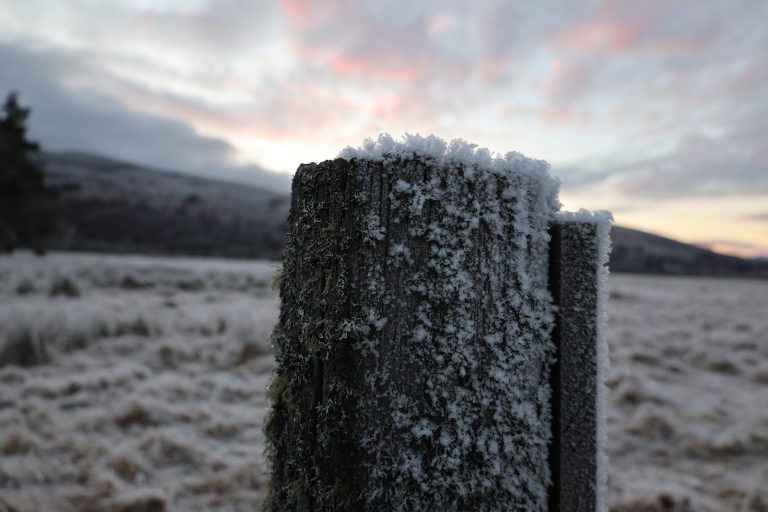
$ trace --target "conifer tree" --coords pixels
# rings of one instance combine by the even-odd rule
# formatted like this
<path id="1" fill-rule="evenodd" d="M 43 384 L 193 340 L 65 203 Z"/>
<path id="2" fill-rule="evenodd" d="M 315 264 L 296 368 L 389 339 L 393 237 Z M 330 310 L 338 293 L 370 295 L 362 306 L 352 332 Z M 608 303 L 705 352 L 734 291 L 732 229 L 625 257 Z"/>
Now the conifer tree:
<path id="1" fill-rule="evenodd" d="M 29 247 L 41 254 L 45 249 L 45 243 L 52 228 L 52 204 L 50 192 L 46 189 L 43 170 L 37 158 L 40 148 L 38 144 L 28 139 L 26 125 L 31 110 L 20 105 L 16 93 L 10 93 L 3 106 L 3 114 L 0 120 L 0 249 L 7 252 L 19 247 Z"/>

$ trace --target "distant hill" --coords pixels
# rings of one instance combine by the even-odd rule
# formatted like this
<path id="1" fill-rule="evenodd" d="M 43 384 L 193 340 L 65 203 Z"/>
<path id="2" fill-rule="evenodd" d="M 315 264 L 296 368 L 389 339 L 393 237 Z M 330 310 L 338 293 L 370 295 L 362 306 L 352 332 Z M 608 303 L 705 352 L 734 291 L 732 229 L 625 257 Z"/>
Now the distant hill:
<path id="1" fill-rule="evenodd" d="M 290 203 L 288 196 L 250 185 L 232 183 L 143 167 L 89 154 L 73 152 L 44 153 L 47 182 L 56 190 L 59 197 L 60 235 L 53 246 L 58 249 L 159 254 L 180 254 L 251 258 L 280 258 Z M 768 277 L 768 262 L 727 256 L 644 232 L 615 226 L 612 231 L 613 250 L 610 263 L 612 271 L 686 275 Z"/>
<path id="2" fill-rule="evenodd" d="M 289 206 L 289 196 L 256 187 L 147 168 L 94 155 L 74 152 L 50 153 L 43 154 L 47 183 L 58 193 L 60 234 L 53 248 L 91 251 L 204 255 L 234 257 L 280 258 Z"/>
<path id="3" fill-rule="evenodd" d="M 768 278 L 768 262 L 759 259 L 749 260 L 721 254 L 659 236 L 636 230 L 615 226 L 611 230 L 612 250 L 610 265 L 612 272 L 623 272 L 734 277 L 755 277 Z"/>

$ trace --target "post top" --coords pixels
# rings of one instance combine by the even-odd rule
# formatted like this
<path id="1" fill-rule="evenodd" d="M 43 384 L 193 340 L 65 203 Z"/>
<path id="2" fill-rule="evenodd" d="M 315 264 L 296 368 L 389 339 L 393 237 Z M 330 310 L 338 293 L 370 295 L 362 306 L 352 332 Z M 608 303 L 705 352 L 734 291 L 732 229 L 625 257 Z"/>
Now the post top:
<path id="1" fill-rule="evenodd" d="M 347 160 L 357 159 L 390 162 L 414 159 L 419 157 L 432 160 L 438 165 L 461 165 L 472 172 L 477 171 L 497 174 L 520 173 L 536 177 L 540 182 L 544 189 L 549 189 L 556 197 L 560 182 L 549 174 L 549 163 L 543 160 L 532 159 L 518 152 L 510 151 L 502 155 L 461 139 L 453 139 L 449 143 L 434 135 L 425 136 L 407 133 L 399 140 L 385 133 L 379 135 L 376 139 L 366 138 L 361 146 L 354 148 L 350 146 L 341 151 L 338 157 Z"/>
<path id="2" fill-rule="evenodd" d="M 603 210 L 590 211 L 583 208 L 576 212 L 567 212 L 561 211 L 556 214 L 556 220 L 561 223 L 576 222 L 580 222 L 601 225 L 611 225 L 613 218 L 611 211 Z"/>

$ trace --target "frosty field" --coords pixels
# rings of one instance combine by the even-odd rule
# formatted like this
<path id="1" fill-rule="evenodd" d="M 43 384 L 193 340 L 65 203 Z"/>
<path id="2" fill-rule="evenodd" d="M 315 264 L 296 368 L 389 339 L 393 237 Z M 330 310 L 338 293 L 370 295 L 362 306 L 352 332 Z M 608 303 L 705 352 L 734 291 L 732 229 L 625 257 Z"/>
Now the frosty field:
<path id="1" fill-rule="evenodd" d="M 262 425 L 267 408 L 265 389 L 273 363 L 269 335 L 278 313 L 278 297 L 269 285 L 277 263 L 114 256 L 55 254 L 42 258 L 18 254 L 0 257 L 0 510 L 122 511 L 257 510 L 266 494 Z M 760 281 L 613 275 L 609 308 L 612 369 L 609 378 L 609 503 L 614 511 L 767 511 L 768 502 L 768 282 Z"/>

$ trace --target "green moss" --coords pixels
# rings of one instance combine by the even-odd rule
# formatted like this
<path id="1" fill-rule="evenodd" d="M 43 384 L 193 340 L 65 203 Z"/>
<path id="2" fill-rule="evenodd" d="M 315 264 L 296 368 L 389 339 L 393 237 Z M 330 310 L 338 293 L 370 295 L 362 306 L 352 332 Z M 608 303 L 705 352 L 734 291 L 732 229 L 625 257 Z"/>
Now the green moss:
<path id="1" fill-rule="evenodd" d="M 283 394 L 287 387 L 288 383 L 288 378 L 283 374 L 278 373 L 273 379 L 269 385 L 266 394 L 268 399 L 274 402 L 282 401 L 285 402 Z"/>
<path id="2" fill-rule="evenodd" d="M 284 265 L 280 265 L 276 270 L 272 277 L 270 284 L 273 290 L 279 290 L 285 277 Z"/>
<path id="3" fill-rule="evenodd" d="M 343 323 L 341 312 L 345 300 L 347 280 L 343 273 L 344 249 L 351 241 L 343 225 L 344 185 L 345 175 L 322 164 L 316 167 L 301 167 L 294 178 L 294 192 L 282 272 L 276 280 L 282 303 L 280 321 L 272 334 L 278 366 L 268 392 L 272 405 L 265 428 L 268 454 L 272 471 L 272 489 L 268 506 L 274 510 L 305 510 L 311 500 L 315 510 L 336 510 L 329 503 L 346 503 L 349 497 L 339 498 L 329 475 L 317 475 L 316 468 L 322 467 L 328 443 L 335 443 L 345 437 L 346 419 L 338 414 L 344 407 L 337 407 L 339 388 L 333 387 L 327 400 L 317 404 L 313 381 L 316 374 L 338 349 L 336 342 L 342 332 L 349 336 L 349 326 Z"/>
<path id="4" fill-rule="evenodd" d="M 291 501 L 298 503 L 305 499 L 305 495 L 304 491 L 302 487 L 302 482 L 294 481 L 289 484 L 286 494 Z"/>
<path id="5" fill-rule="evenodd" d="M 273 328 L 270 337 L 270 345 L 276 349 L 280 346 L 279 345 L 281 338 L 282 333 L 281 324 L 278 322 Z"/>

